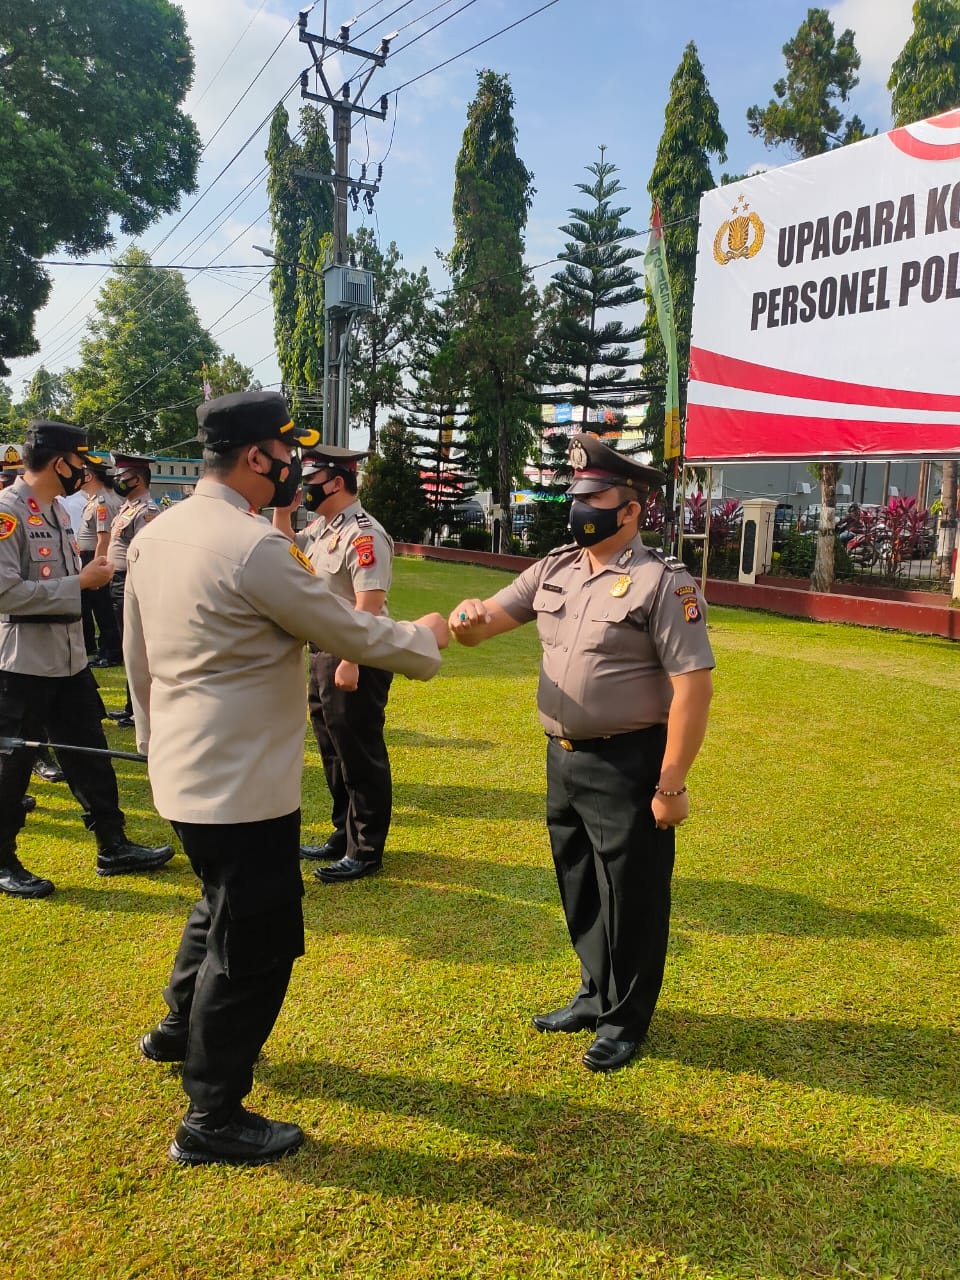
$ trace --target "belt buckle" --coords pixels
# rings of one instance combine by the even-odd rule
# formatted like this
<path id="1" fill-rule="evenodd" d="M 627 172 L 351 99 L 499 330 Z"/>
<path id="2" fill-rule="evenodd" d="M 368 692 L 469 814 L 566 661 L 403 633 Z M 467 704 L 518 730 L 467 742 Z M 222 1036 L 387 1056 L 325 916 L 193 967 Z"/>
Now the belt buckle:
<path id="1" fill-rule="evenodd" d="M 574 749 L 573 743 L 567 738 L 561 737 L 557 739 L 558 743 L 564 751 L 572 752 Z"/>

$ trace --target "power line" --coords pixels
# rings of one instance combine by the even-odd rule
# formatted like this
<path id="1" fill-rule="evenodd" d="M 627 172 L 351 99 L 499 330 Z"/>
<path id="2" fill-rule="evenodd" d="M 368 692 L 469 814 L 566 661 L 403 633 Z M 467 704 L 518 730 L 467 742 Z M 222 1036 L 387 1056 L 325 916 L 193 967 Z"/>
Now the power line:
<path id="1" fill-rule="evenodd" d="M 192 110 L 197 107 L 209 91 L 220 75 L 226 65 L 266 5 L 267 0 L 261 0 L 261 3 L 236 41 L 205 88 L 192 105 Z"/>

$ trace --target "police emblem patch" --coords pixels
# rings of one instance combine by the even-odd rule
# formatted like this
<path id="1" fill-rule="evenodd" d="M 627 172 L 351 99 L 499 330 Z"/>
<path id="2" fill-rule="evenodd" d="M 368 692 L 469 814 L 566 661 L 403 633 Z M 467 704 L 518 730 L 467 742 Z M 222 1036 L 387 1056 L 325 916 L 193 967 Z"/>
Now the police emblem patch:
<path id="1" fill-rule="evenodd" d="M 683 610 L 686 623 L 694 623 L 700 620 L 700 614 L 697 600 L 694 595 L 683 599 Z"/>
<path id="2" fill-rule="evenodd" d="M 49 557 L 52 553 L 51 549 L 48 545 L 43 545 L 38 548 L 38 555 L 45 557 Z"/>
<path id="3" fill-rule="evenodd" d="M 695 594 L 696 588 L 691 584 L 687 584 L 674 590 L 674 595 L 678 597 L 682 597 Z"/>
<path id="4" fill-rule="evenodd" d="M 315 571 L 309 560 L 296 544 L 291 542 L 289 546 L 290 553 L 299 564 L 310 573 L 314 575 Z"/>
<path id="5" fill-rule="evenodd" d="M 6 512 L 0 513 L 0 540 L 8 538 L 14 532 L 19 523 L 16 516 Z"/>
<path id="6" fill-rule="evenodd" d="M 28 523 L 35 526 L 42 525 L 44 522 L 42 516 L 36 515 L 30 515 L 27 519 Z"/>
<path id="7" fill-rule="evenodd" d="M 353 546 L 357 553 L 358 558 L 358 562 L 361 567 L 370 567 L 376 563 L 374 547 L 374 540 L 372 535 L 361 535 L 353 540 Z"/>
<path id="8" fill-rule="evenodd" d="M 41 566 L 40 573 L 41 577 L 46 579 L 52 576 L 52 566 L 45 564 Z"/>
<path id="9" fill-rule="evenodd" d="M 626 574 L 619 577 L 610 590 L 610 596 L 618 598 L 623 597 L 629 589 L 632 580 Z"/>

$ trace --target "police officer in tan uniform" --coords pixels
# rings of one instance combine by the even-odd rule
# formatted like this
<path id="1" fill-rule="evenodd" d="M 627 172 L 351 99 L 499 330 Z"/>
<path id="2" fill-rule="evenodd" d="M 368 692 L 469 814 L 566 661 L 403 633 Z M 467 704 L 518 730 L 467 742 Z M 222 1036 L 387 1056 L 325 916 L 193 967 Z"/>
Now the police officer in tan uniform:
<path id="1" fill-rule="evenodd" d="M 302 846 L 302 857 L 337 859 L 328 867 L 319 868 L 314 874 L 321 882 L 338 883 L 370 875 L 380 870 L 392 812 L 392 784 L 389 758 L 384 739 L 385 710 L 393 673 L 365 665 L 358 666 L 315 646 L 311 647 L 308 708 L 332 801 L 332 833 L 323 846 Z M 318 446 L 303 457 L 303 505 L 318 516 L 301 534 L 293 534 L 287 509 L 274 512 L 274 524 L 292 537 L 336 595 L 354 609 L 385 617 L 392 575 L 393 541 L 379 523 L 363 509 L 357 497 L 357 462 L 367 454 L 333 446 Z"/>
<path id="2" fill-rule="evenodd" d="M 299 861 L 300 801 L 306 703 L 301 652 L 306 641 L 346 659 L 426 679 L 437 671 L 448 630 L 438 613 L 408 624 L 357 611 L 337 598 L 296 545 L 257 514 L 260 507 L 291 504 L 299 486 L 298 443 L 317 444 L 317 433 L 295 428 L 283 396 L 262 392 L 220 396 L 197 409 L 206 471 L 190 500 L 176 505 L 139 533 L 129 552 L 125 628 L 125 659 L 133 696 L 139 748 L 149 752 L 149 772 L 156 806 L 173 822 L 203 887 L 203 896 L 189 917 L 164 997 L 170 1012 L 140 1043 L 147 1057 L 164 1061 L 183 1060 L 182 1082 L 191 1104 L 169 1151 L 178 1162 L 262 1163 L 294 1149 L 303 1137 L 300 1128 L 251 1114 L 240 1105 L 252 1084 L 253 1065 L 281 1007 L 295 958 L 303 953 L 302 880 Z"/>
<path id="3" fill-rule="evenodd" d="M 110 585 L 112 603 L 122 645 L 124 621 L 124 599 L 129 547 L 139 531 L 160 514 L 160 508 L 150 497 L 150 461 L 145 457 L 115 454 L 116 475 L 113 487 L 123 503 L 111 524 L 108 555 L 116 571 Z M 108 713 L 119 727 L 132 728 L 134 724 L 129 684 L 123 713 Z"/>
<path id="4" fill-rule="evenodd" d="M 25 475 L 0 494 L 0 736 L 51 741 L 106 751 L 99 692 L 87 662 L 80 612 L 81 590 L 105 585 L 113 574 L 109 562 L 101 556 L 81 568 L 67 517 L 55 497 L 77 491 L 83 477 L 86 434 L 79 428 L 65 423 L 36 420 L 29 425 L 24 448 Z M 148 848 L 128 841 L 113 768 L 107 756 L 65 751 L 59 755 L 68 784 L 84 812 L 84 823 L 96 834 L 98 875 L 112 875 L 151 870 L 164 864 L 174 855 L 171 847 Z M 54 892 L 53 882 L 28 873 L 16 855 L 16 838 L 24 823 L 23 801 L 31 769 L 33 750 L 17 748 L 0 750 L 0 892 L 35 899 Z"/>
<path id="5" fill-rule="evenodd" d="M 108 555 L 111 525 L 122 504 L 113 490 L 111 457 L 109 453 L 88 451 L 84 458 L 85 478 L 81 489 L 87 494 L 87 501 L 81 515 L 76 538 L 82 564 L 87 564 L 96 557 Z M 83 590 L 81 598 L 85 644 L 92 667 L 107 668 L 122 663 L 121 641 L 108 586 L 94 590 Z"/>
<path id="6" fill-rule="evenodd" d="M 540 1031 L 596 1033 L 582 1060 L 591 1071 L 612 1071 L 631 1059 L 645 1036 L 662 983 L 667 946 L 675 829 L 689 814 L 686 778 L 704 737 L 712 688 L 713 657 L 706 631 L 705 604 L 682 563 L 644 546 L 638 532 L 645 500 L 664 480 L 662 473 L 636 463 L 589 435 L 574 436 L 570 456 L 574 469 L 570 525 L 575 541 L 548 554 L 489 600 L 465 599 L 449 617 L 457 641 L 470 645 L 536 620 L 543 651 L 537 706 L 547 738 L 547 822 L 566 922 L 581 965 L 581 986 L 566 1007 L 532 1019 Z"/>

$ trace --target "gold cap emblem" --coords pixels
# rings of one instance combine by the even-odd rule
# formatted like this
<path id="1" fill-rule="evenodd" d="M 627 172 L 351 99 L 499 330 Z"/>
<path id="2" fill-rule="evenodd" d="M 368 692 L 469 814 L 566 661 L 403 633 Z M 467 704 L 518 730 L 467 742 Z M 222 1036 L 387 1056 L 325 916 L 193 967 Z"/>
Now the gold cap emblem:
<path id="1" fill-rule="evenodd" d="M 749 205 L 742 193 L 732 209 L 733 218 L 724 222 L 717 231 L 713 245 L 713 255 L 718 264 L 725 265 L 731 261 L 742 258 L 750 259 L 757 255 L 762 247 L 765 236 L 764 224 L 755 212 L 747 213 Z"/>

